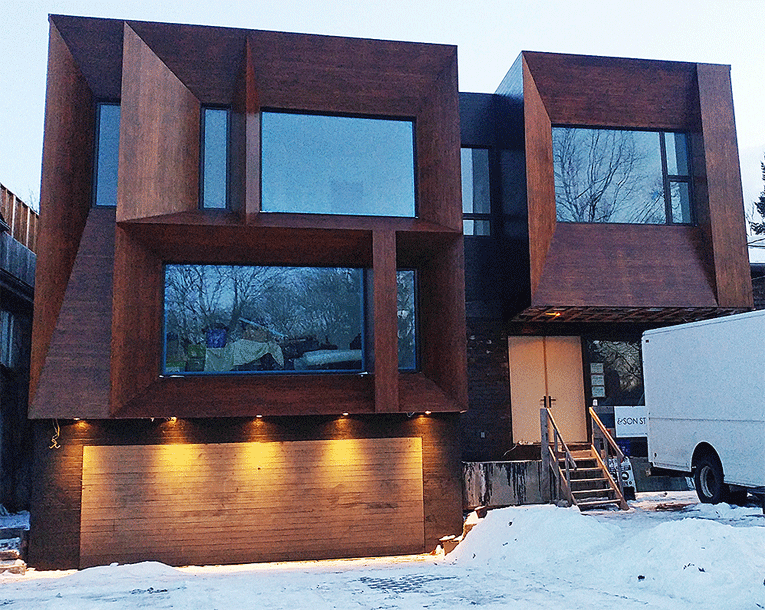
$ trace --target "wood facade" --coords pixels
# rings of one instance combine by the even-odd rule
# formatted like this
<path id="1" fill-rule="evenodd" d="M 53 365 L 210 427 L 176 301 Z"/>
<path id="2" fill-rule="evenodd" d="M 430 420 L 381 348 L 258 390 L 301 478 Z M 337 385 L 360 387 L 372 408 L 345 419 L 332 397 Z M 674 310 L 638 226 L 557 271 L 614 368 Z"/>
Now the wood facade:
<path id="1" fill-rule="evenodd" d="M 72 116 L 65 125 L 48 121 L 42 207 L 51 209 L 43 229 L 46 247 L 61 253 L 44 261 L 38 279 L 45 298 L 36 315 L 30 417 L 200 417 L 282 414 L 459 411 L 466 407 L 462 249 L 459 198 L 459 143 L 455 48 L 446 46 L 409 44 L 228 29 L 86 19 L 55 16 L 51 18 L 51 66 L 49 78 L 48 116 Z M 160 375 L 163 264 L 185 262 L 280 265 L 365 265 L 374 272 L 375 372 L 368 378 L 334 375 L 321 379 L 263 377 L 172 380 Z M 259 212 L 259 108 L 413 118 L 415 123 L 418 218 L 414 219 L 321 216 L 306 214 L 267 214 Z M 223 103 L 232 105 L 233 201 L 230 212 L 198 210 L 200 106 Z M 103 212 L 90 208 L 93 144 L 94 101 L 119 99 L 121 107 L 118 191 L 115 222 L 98 233 L 86 230 Z M 397 352 L 396 267 L 416 267 L 423 287 L 420 314 L 421 372 L 411 375 L 398 373 Z M 94 299 L 110 300 L 110 333 L 100 331 L 78 339 L 79 319 L 60 314 Z M 113 260 L 111 278 L 105 268 L 96 287 L 73 281 L 74 269 L 86 268 L 94 248 L 102 248 L 94 256 L 106 265 Z M 89 353 L 92 385 L 99 388 L 83 412 L 82 360 L 72 341 Z M 402 385 L 431 398 L 424 400 L 398 388 Z M 120 91 L 114 91 L 115 70 L 121 78 Z"/>
<path id="2" fill-rule="evenodd" d="M 521 56 L 529 241 L 530 305 L 534 308 L 589 306 L 664 308 L 678 307 L 737 311 L 752 307 L 740 190 L 739 170 L 728 66 L 523 52 Z M 692 157 L 694 201 L 698 224 L 684 227 L 561 223 L 556 221 L 551 126 L 571 126 L 683 131 L 689 135 Z M 497 93 L 509 97 L 518 96 L 518 70 L 507 77 Z"/>
<path id="3" fill-rule="evenodd" d="M 36 465 L 30 562 L 41 567 L 79 567 L 113 561 L 161 560 L 170 563 L 216 563 L 430 551 L 441 536 L 458 533 L 461 526 L 457 413 L 467 407 L 456 48 L 445 46 L 51 15 L 42 195 L 41 259 L 33 347 L 30 418 L 36 421 Z M 367 373 L 163 375 L 164 265 L 185 263 L 364 268 L 372 272 L 368 312 L 375 366 Z M 413 218 L 264 213 L 260 208 L 260 130 L 262 109 L 349 116 L 396 118 L 412 121 L 417 215 Z M 224 210 L 199 209 L 202 106 L 230 107 L 230 206 Z M 120 103 L 117 197 L 115 208 L 92 206 L 97 103 Z M 415 269 L 418 277 L 418 366 L 415 372 L 399 372 L 397 269 Z M 61 436 L 51 442 L 50 417 L 62 421 Z M 272 455 L 260 464 L 249 458 Z"/>

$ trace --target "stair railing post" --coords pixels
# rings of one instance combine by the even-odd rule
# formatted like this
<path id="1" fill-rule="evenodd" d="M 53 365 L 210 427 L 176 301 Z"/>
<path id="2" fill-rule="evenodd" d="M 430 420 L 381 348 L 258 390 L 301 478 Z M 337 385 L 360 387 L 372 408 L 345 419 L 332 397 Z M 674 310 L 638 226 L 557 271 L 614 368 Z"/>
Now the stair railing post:
<path id="1" fill-rule="evenodd" d="M 551 470 L 550 453 L 548 414 L 547 410 L 544 406 L 540 411 L 541 441 L 541 449 L 542 467 L 540 483 L 540 494 L 543 502 L 551 502 L 551 493 L 550 474 Z"/>

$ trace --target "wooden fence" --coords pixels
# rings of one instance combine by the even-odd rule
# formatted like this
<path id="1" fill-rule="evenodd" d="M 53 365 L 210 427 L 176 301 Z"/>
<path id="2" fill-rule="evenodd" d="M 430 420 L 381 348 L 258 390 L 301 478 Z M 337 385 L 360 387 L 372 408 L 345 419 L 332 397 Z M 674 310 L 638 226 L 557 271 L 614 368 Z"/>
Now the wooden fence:
<path id="1" fill-rule="evenodd" d="M 32 209 L 12 192 L 0 183 L 0 212 L 5 222 L 10 228 L 11 236 L 31 251 L 36 252 L 37 227 L 39 218 L 39 214 Z"/>

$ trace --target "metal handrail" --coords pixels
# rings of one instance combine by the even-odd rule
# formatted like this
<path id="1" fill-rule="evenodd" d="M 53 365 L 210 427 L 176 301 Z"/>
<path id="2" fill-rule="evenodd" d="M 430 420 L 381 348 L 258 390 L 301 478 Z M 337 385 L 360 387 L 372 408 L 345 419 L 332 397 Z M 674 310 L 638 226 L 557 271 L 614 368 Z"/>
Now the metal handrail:
<path id="1" fill-rule="evenodd" d="M 541 437 L 542 444 L 541 451 L 542 455 L 543 473 L 554 472 L 553 501 L 561 499 L 561 486 L 569 503 L 573 505 L 574 501 L 571 489 L 571 479 L 570 472 L 578 470 L 577 464 L 561 435 L 549 408 L 543 407 L 540 411 Z M 564 461 L 565 474 L 559 463 L 562 457 Z M 552 447 L 550 440 L 550 427 L 553 432 Z"/>
<path id="2" fill-rule="evenodd" d="M 625 456 L 592 407 L 589 407 L 589 413 L 591 420 L 594 424 L 592 428 L 593 442 L 593 447 L 599 455 L 606 468 L 610 457 L 614 457 L 616 464 L 617 483 L 620 493 L 623 495 L 622 463 L 625 458 Z M 600 441 L 600 448 L 596 447 L 596 440 Z"/>

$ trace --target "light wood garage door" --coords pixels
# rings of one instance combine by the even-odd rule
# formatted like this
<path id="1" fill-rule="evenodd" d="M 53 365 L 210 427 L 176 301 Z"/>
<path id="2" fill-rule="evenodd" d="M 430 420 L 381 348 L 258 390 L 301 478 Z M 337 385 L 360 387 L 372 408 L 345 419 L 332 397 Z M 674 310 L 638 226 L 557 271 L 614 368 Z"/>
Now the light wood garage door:
<path id="1" fill-rule="evenodd" d="M 113 562 L 156 560 L 173 565 L 227 563 L 420 552 L 424 550 L 422 458 L 421 438 L 410 438 L 241 443 L 125 446 L 85 446 L 83 455 L 80 561 L 83 567 Z"/>

